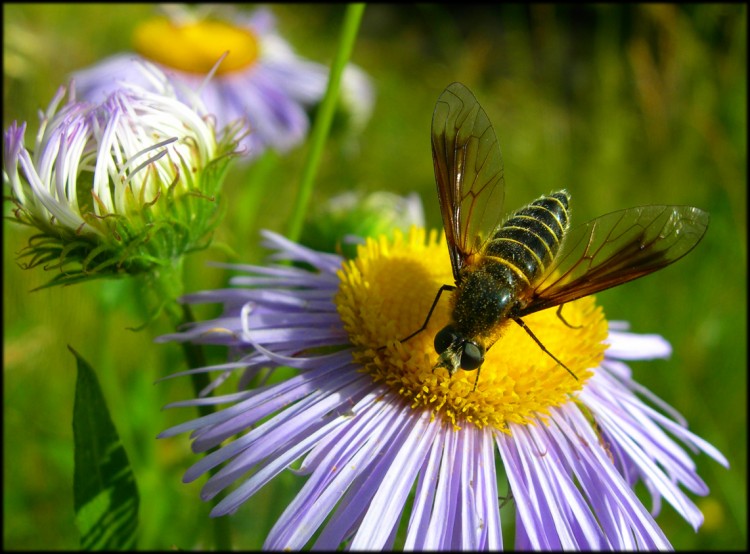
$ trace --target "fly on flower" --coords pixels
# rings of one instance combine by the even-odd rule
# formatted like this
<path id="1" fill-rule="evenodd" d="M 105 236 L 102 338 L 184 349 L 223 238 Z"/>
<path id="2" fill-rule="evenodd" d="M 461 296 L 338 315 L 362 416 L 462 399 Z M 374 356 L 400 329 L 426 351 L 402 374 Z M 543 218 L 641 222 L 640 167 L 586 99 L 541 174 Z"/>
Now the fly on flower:
<path id="1" fill-rule="evenodd" d="M 455 284 L 441 286 L 421 328 L 404 339 L 408 340 L 425 329 L 442 293 L 453 290 L 451 322 L 435 335 L 434 346 L 439 358 L 434 368 L 444 367 L 451 376 L 459 369 L 476 371 L 475 391 L 486 352 L 497 340 L 506 322 L 512 320 L 522 327 L 545 353 L 577 379 L 576 375 L 546 348 L 525 323 L 522 317 L 557 305 L 559 318 L 568 325 L 561 313 L 563 304 L 652 273 L 682 258 L 696 246 L 706 232 L 710 215 L 696 207 L 660 205 L 635 207 L 611 213 L 569 230 L 569 193 L 563 190 L 544 196 L 515 212 L 498 226 L 504 197 L 503 165 L 496 135 L 486 114 L 472 93 L 462 83 L 453 83 L 439 96 L 432 119 L 432 151 L 438 195 Z"/>

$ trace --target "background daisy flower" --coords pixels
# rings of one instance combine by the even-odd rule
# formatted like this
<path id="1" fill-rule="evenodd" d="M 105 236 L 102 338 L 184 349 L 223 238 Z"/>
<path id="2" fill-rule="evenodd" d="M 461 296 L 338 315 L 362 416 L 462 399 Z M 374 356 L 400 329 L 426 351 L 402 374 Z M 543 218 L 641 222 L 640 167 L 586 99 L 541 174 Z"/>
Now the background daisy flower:
<path id="1" fill-rule="evenodd" d="M 248 156 L 257 157 L 268 147 L 284 153 L 301 142 L 307 136 L 309 121 L 306 109 L 318 102 L 326 90 L 328 71 L 325 66 L 296 55 L 289 44 L 276 30 L 275 20 L 270 10 L 261 7 L 248 15 L 226 8 L 220 13 L 205 8 L 192 11 L 181 5 L 169 5 L 165 14 L 145 21 L 136 28 L 133 38 L 134 53 L 123 53 L 108 58 L 87 69 L 75 72 L 73 76 L 84 98 L 97 98 L 122 81 L 143 82 L 135 68 L 139 59 L 145 59 L 158 64 L 173 81 L 195 89 L 201 87 L 201 98 L 221 127 L 242 118 L 249 122 L 251 132 L 242 142 Z M 205 78 L 227 51 L 227 57 L 223 59 L 210 79 Z"/>
<path id="2" fill-rule="evenodd" d="M 350 549 L 500 549 L 504 544 L 501 521 L 510 510 L 501 508 L 501 495 L 515 505 L 515 547 L 541 549 L 667 549 L 672 545 L 654 520 L 663 499 L 697 530 L 703 517 L 683 489 L 702 496 L 708 492 L 685 448 L 705 453 L 726 467 L 727 461 L 715 448 L 690 432 L 669 407 L 635 382 L 622 359 L 647 359 L 669 355 L 669 345 L 659 336 L 642 336 L 610 328 L 592 296 L 566 304 L 566 318 L 576 326 L 564 325 L 551 309 L 526 317 L 545 346 L 567 362 L 579 380 L 570 379 L 518 326 L 510 325 L 487 355 L 476 390 L 472 390 L 476 373 L 434 371 L 433 337 L 449 318 L 447 303 L 438 304 L 426 330 L 405 343 L 398 340 L 420 325 L 438 287 L 452 278 L 444 241 L 415 227 L 407 236 L 367 241 L 354 261 L 316 252 L 267 231 L 264 235 L 273 263 L 267 266 L 230 266 L 245 274 L 232 279 L 233 288 L 188 295 L 185 302 L 221 302 L 223 315 L 161 339 L 228 345 L 234 354 L 229 363 L 191 371 L 220 373 L 202 398 L 175 403 L 171 406 L 223 405 L 216 413 L 177 425 L 160 436 L 191 431 L 196 453 L 219 447 L 185 472 L 185 482 L 217 468 L 204 486 L 201 497 L 208 500 L 227 487 L 236 486 L 212 511 L 213 517 L 232 513 L 285 469 L 308 477 L 303 487 L 278 520 L 263 545 L 268 549 L 336 548 L 344 542 Z M 238 392 L 215 396 L 207 395 L 236 371 L 240 374 Z M 295 377 L 269 383 L 264 368 L 296 367 Z M 641 481 L 652 498 L 651 511 L 647 510 L 633 489 Z M 508 495 L 496 475 L 499 467 L 508 481 Z"/>

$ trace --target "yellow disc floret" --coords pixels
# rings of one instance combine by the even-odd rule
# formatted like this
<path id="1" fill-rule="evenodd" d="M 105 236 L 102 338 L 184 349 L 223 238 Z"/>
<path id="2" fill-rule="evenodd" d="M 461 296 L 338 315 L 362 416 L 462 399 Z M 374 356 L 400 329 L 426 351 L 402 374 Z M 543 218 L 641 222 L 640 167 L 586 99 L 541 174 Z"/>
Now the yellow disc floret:
<path id="1" fill-rule="evenodd" d="M 136 51 L 148 59 L 178 70 L 199 74 L 207 74 L 225 52 L 230 52 L 217 69 L 217 74 L 229 73 L 243 69 L 255 63 L 258 57 L 258 40 L 251 31 L 219 21 L 204 20 L 184 23 L 176 23 L 165 17 L 158 17 L 146 21 L 136 28 L 133 40 Z"/>
<path id="2" fill-rule="evenodd" d="M 454 283 L 447 247 L 441 234 L 413 228 L 407 237 L 395 232 L 394 239 L 369 240 L 359 248 L 357 258 L 345 263 L 339 274 L 341 282 L 335 302 L 355 350 L 355 359 L 376 381 L 385 382 L 417 408 L 426 408 L 458 425 L 464 422 L 506 430 L 508 422 L 527 423 L 547 413 L 550 408 L 570 401 L 591 375 L 591 370 L 601 362 L 606 348 L 607 325 L 601 309 L 590 296 L 564 305 L 561 318 L 553 308 L 525 316 L 523 320 L 545 347 L 575 374 L 576 379 L 544 352 L 524 330 L 512 320 L 501 322 L 496 330 L 497 342 L 487 351 L 475 391 L 476 371 L 459 371 L 451 377 L 444 368 L 434 369 L 437 359 L 433 342 L 436 333 L 451 321 L 450 293 L 444 293 L 424 330 L 406 341 L 400 341 L 422 327 L 440 286 Z"/>

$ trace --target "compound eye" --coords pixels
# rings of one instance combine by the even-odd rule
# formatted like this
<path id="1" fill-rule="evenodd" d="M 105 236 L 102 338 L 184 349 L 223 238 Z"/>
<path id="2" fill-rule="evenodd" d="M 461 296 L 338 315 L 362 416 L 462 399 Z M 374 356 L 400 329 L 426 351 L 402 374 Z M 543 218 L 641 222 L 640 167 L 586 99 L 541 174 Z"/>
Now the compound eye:
<path id="1" fill-rule="evenodd" d="M 475 343 L 471 342 L 466 342 L 464 345 L 463 352 L 461 358 L 461 368 L 468 371 L 474 370 L 481 366 L 484 360 L 484 349 Z"/>
<path id="2" fill-rule="evenodd" d="M 434 341 L 434 346 L 437 353 L 441 354 L 453 343 L 457 336 L 455 329 L 452 325 L 448 325 L 436 334 Z"/>

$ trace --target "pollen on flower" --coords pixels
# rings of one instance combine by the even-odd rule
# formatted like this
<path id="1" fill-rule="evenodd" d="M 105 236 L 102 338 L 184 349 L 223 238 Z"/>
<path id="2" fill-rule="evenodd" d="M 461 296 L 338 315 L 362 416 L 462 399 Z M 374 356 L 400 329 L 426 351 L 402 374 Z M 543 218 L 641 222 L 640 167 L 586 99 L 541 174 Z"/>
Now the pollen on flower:
<path id="1" fill-rule="evenodd" d="M 203 20 L 178 24 L 165 17 L 157 17 L 146 21 L 136 28 L 133 39 L 134 47 L 138 53 L 149 59 L 171 68 L 191 73 L 202 74 L 208 73 L 224 53 L 228 51 L 229 55 L 218 67 L 217 74 L 229 73 L 246 68 L 257 61 L 259 48 L 258 41 L 254 34 L 247 29 L 236 27 L 221 21 Z"/>
<path id="2" fill-rule="evenodd" d="M 335 303 L 355 350 L 355 358 L 374 379 L 386 383 L 411 402 L 415 409 L 427 409 L 459 426 L 464 422 L 506 430 L 509 422 L 526 423 L 548 412 L 550 408 L 570 401 L 571 395 L 580 389 L 604 356 L 607 327 L 602 311 L 591 296 L 566 304 L 562 311 L 564 323 L 553 308 L 524 317 L 524 321 L 549 351 L 575 373 L 577 380 L 545 353 L 522 328 L 509 319 L 497 328 L 498 341 L 487 351 L 475 391 L 476 371 L 459 371 L 451 377 L 444 368 L 433 369 L 437 360 L 433 343 L 435 334 L 449 322 L 451 310 L 450 293 L 444 293 L 424 330 L 407 341 L 401 341 L 422 326 L 439 289 L 444 284 L 453 284 L 453 277 L 445 239 L 434 231 L 427 234 L 424 229 L 413 228 L 407 236 L 395 232 L 393 239 L 370 239 L 359 248 L 357 257 L 345 263 L 339 274 L 341 281 Z"/>

